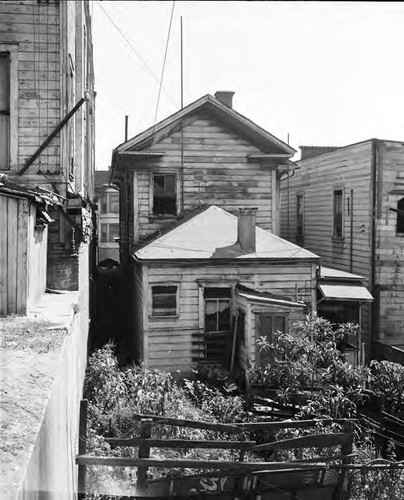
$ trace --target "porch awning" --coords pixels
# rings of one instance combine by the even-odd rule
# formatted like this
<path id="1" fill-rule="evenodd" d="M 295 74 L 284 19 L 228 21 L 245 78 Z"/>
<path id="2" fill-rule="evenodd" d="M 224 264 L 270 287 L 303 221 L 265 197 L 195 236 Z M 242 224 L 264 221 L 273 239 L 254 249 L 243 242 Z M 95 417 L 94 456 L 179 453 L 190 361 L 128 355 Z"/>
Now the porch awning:
<path id="1" fill-rule="evenodd" d="M 319 283 L 318 288 L 326 300 L 346 301 L 365 302 L 373 302 L 373 297 L 364 285 L 351 285 L 329 284 L 323 284 Z"/>

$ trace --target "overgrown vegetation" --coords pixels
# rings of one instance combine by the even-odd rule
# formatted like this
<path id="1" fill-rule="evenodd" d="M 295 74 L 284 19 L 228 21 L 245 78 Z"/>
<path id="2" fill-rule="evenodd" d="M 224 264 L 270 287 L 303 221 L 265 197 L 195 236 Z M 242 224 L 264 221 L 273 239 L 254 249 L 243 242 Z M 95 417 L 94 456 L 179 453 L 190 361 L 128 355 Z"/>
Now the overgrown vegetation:
<path id="1" fill-rule="evenodd" d="M 372 361 L 368 367 L 355 367 L 345 362 L 343 350 L 347 337 L 357 334 L 357 325 L 347 324 L 334 328 L 328 321 L 310 315 L 299 327 L 297 335 L 278 334 L 273 345 L 264 337 L 259 340 L 260 348 L 271 353 L 271 361 L 263 369 L 251 370 L 251 381 L 272 388 L 276 400 L 294 405 L 297 419 L 315 418 L 320 419 L 355 418 L 366 405 L 376 405 L 379 411 L 386 410 L 398 417 L 403 417 L 404 366 L 384 361 Z M 137 456 L 135 449 L 121 448 L 112 449 L 105 440 L 109 437 L 139 436 L 139 424 L 134 415 L 155 415 L 213 422 L 246 422 L 254 417 L 245 410 L 244 399 L 237 392 L 235 384 L 229 381 L 228 373 L 218 367 L 202 368 L 194 379 L 176 382 L 170 374 L 141 366 L 119 367 L 112 343 L 94 353 L 90 359 L 85 388 L 89 406 L 89 420 L 90 426 L 88 453 L 104 455 Z M 378 472 L 361 470 L 352 474 L 351 498 L 357 500 L 404 499 L 404 473 L 400 470 Z M 136 478 L 135 469 L 91 467 L 89 476 L 91 490 L 120 494 L 132 493 Z M 355 443 L 356 463 L 367 463 L 378 458 L 380 447 L 373 431 L 365 426 L 357 425 Z M 162 425 L 154 427 L 152 438 L 206 439 L 230 439 L 226 434 L 203 430 Z M 156 458 L 188 458 L 229 460 L 237 459 L 238 453 L 228 450 L 167 450 L 153 449 L 152 456 Z M 267 456 L 257 457 L 251 454 L 245 459 L 252 460 L 258 459 L 283 460 L 311 458 L 332 452 L 329 450 L 308 449 L 294 452 L 276 451 Z M 386 442 L 383 449 L 384 459 L 395 460 L 397 450 Z M 184 473 L 178 470 L 153 469 L 153 478 Z M 278 432 L 278 437 L 297 437 L 313 430 L 284 431 Z M 335 424 L 328 427 L 319 422 L 317 432 L 338 432 L 342 429 Z"/>

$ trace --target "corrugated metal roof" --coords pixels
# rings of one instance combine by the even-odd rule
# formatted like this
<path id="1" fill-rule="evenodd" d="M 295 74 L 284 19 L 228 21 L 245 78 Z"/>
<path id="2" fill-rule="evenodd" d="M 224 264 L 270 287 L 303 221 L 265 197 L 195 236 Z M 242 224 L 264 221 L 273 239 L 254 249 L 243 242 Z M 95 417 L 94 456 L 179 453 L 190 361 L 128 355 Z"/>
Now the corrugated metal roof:
<path id="1" fill-rule="evenodd" d="M 332 300 L 352 301 L 365 302 L 370 302 L 374 300 L 372 296 L 365 286 L 349 285 L 323 284 L 319 283 L 318 287 L 325 299 Z"/>
<path id="2" fill-rule="evenodd" d="M 183 260 L 192 259 L 236 258 L 241 259 L 319 259 L 318 256 L 265 230 L 256 227 L 256 251 L 248 254 L 236 251 L 235 245 L 237 241 L 237 217 L 216 206 L 211 206 L 201 213 L 197 214 L 184 223 L 135 252 L 135 258 L 142 260 L 177 259 Z"/>

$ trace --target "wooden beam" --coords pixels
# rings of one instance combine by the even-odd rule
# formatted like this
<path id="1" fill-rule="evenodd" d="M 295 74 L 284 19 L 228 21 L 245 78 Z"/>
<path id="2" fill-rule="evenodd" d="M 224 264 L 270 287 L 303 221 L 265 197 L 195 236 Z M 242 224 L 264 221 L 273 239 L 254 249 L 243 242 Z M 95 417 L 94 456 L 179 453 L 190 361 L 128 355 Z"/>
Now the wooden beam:
<path id="1" fill-rule="evenodd" d="M 39 156 L 42 152 L 59 132 L 70 119 L 73 116 L 86 100 L 85 98 L 81 98 L 72 109 L 62 120 L 56 127 L 53 131 L 45 140 L 42 144 L 32 156 L 28 159 L 23 167 L 18 171 L 18 175 L 22 175 L 33 163 Z"/>
<path id="2" fill-rule="evenodd" d="M 333 423 L 343 424 L 348 420 L 344 419 L 335 419 L 333 420 L 289 420 L 274 422 L 256 422 L 240 424 L 244 430 L 261 430 L 295 428 L 305 428 L 314 427 L 319 424 L 324 425 L 329 425 Z M 356 423 L 359 421 L 356 419 L 351 419 L 350 422 Z"/>
<path id="3" fill-rule="evenodd" d="M 112 446 L 123 446 L 136 447 L 146 443 L 149 447 L 166 448 L 176 448 L 193 449 L 197 448 L 208 449 L 237 449 L 252 450 L 256 445 L 256 441 L 231 441 L 209 440 L 196 440 L 174 439 L 151 439 L 131 438 L 127 439 L 117 438 L 107 438 L 106 442 Z"/>
<path id="4" fill-rule="evenodd" d="M 169 425 L 191 428 L 203 429 L 221 432 L 238 433 L 243 432 L 242 428 L 236 424 L 226 424 L 214 423 L 199 421 L 195 421 L 186 419 L 182 419 L 169 417 L 164 417 L 149 415 L 145 415 L 135 414 L 131 417 L 135 420 L 141 420 L 145 418 L 150 418 L 154 422 Z"/>
<path id="5" fill-rule="evenodd" d="M 352 434 L 348 433 L 328 433 L 316 435 L 304 436 L 295 438 L 261 444 L 256 446 L 253 451 L 264 451 L 280 449 L 290 449 L 311 447 L 328 447 L 342 445 L 346 445 L 352 440 Z"/>

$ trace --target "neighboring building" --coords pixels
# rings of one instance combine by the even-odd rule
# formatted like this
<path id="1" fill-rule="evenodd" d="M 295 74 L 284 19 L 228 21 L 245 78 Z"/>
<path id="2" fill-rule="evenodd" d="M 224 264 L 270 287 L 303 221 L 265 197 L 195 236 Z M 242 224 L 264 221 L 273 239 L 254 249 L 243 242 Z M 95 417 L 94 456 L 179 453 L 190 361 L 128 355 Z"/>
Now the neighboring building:
<path id="1" fill-rule="evenodd" d="M 55 222 L 49 227 L 48 246 L 47 286 L 52 289 L 77 290 L 80 282 L 88 292 L 89 244 L 92 234 L 92 203 L 94 195 L 94 82 L 91 21 L 88 1 L 30 0 L 0 2 L 0 173 L 6 174 L 11 182 L 33 189 L 39 188 L 56 195 L 61 202 L 51 214 Z"/>
<path id="2" fill-rule="evenodd" d="M 404 142 L 372 139 L 340 148 L 325 148 L 302 147 L 302 159 L 297 162 L 298 167 L 283 177 L 281 184 L 281 235 L 290 241 L 297 242 L 321 257 L 322 264 L 362 276 L 365 280 L 374 300 L 373 306 L 363 305 L 362 322 L 365 332 L 371 332 L 375 347 L 392 346 L 391 352 L 404 349 Z M 352 287 L 345 290 L 347 306 L 363 303 L 363 295 L 349 297 Z"/>
<path id="3" fill-rule="evenodd" d="M 294 153 L 293 149 L 232 109 L 232 92 L 222 92 L 205 96 L 115 149 L 112 164 L 112 181 L 120 187 L 120 249 L 123 272 L 129 281 L 127 310 L 134 314 L 131 318 L 135 356 L 149 366 L 188 373 L 199 359 L 237 364 L 242 368 L 255 359 L 257 337 L 277 329 L 288 331 L 288 319 L 295 319 L 316 307 L 316 271 L 319 261 L 317 256 L 279 238 L 279 178 L 288 168 L 288 160 Z M 261 317 L 261 326 L 256 326 L 257 317 Z"/>
<path id="4" fill-rule="evenodd" d="M 109 181 L 111 171 L 95 171 L 95 192 L 98 198 L 97 204 L 98 206 L 98 261 L 100 262 L 106 259 L 111 259 L 119 262 L 119 192 L 116 187 L 110 186 Z"/>

